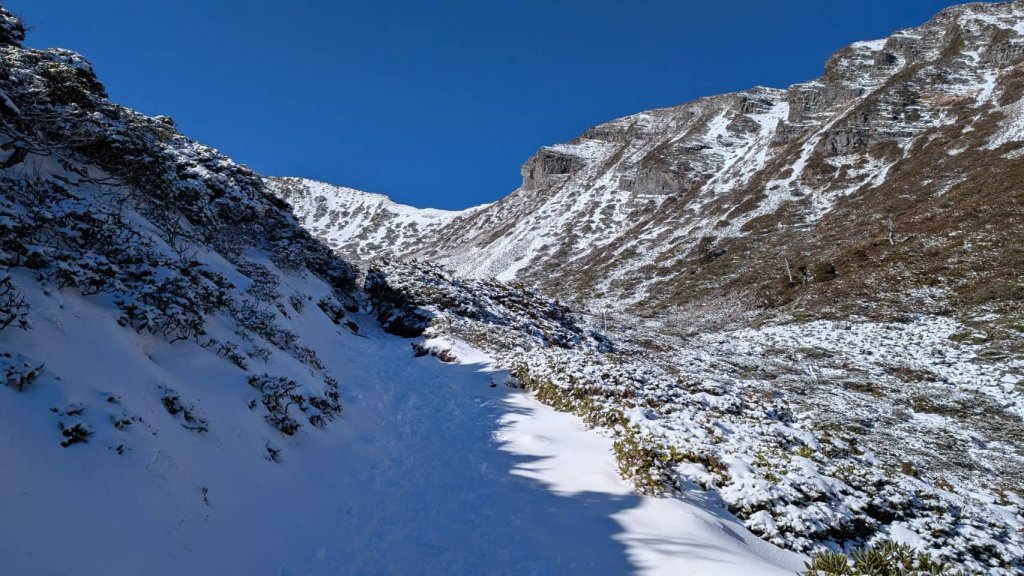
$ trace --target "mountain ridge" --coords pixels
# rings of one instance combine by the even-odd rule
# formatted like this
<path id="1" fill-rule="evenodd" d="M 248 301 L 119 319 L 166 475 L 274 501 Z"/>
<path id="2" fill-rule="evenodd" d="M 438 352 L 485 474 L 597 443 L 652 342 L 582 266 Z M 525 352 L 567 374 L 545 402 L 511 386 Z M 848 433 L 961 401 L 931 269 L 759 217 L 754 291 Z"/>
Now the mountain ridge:
<path id="1" fill-rule="evenodd" d="M 1022 217 L 1013 195 L 999 200 L 1006 207 L 986 217 L 1001 225 L 998 237 L 957 229 L 957 213 L 977 204 L 978 193 L 965 190 L 973 182 L 1017 170 L 1022 121 L 1013 105 L 1020 97 L 1024 4 L 1008 2 L 967 4 L 947 8 L 921 26 L 900 30 L 883 39 L 852 43 L 827 58 L 822 77 L 785 88 L 757 87 L 634 114 L 591 127 L 569 142 L 541 147 L 522 167 L 523 186 L 498 201 L 439 227 L 387 254 L 436 261 L 465 276 L 529 281 L 561 298 L 589 308 L 611 308 L 649 315 L 681 315 L 691 322 L 740 323 L 791 311 L 796 300 L 806 302 L 810 314 L 836 314 L 827 301 L 838 298 L 876 300 L 870 287 L 885 283 L 906 293 L 923 287 L 892 272 L 886 258 L 917 268 L 963 268 L 963 259 L 950 241 L 935 255 L 906 243 L 911 237 L 939 243 L 934 216 L 922 207 L 932 203 L 943 212 L 947 231 L 976 238 L 961 238 L 960 246 L 998 243 Z M 943 286 L 950 308 L 970 308 L 977 297 L 970 286 L 947 274 Z M 1015 283 L 989 262 L 978 271 L 988 284 Z M 727 301 L 744 302 L 739 318 L 713 312 Z M 897 300 L 881 298 L 879 314 L 907 313 Z M 815 239 L 837 238 L 823 245 Z M 891 247 L 881 251 L 880 239 Z"/>
<path id="2" fill-rule="evenodd" d="M 380 255 L 397 255 L 411 250 L 416 241 L 455 220 L 486 208 L 486 204 L 458 211 L 414 207 L 396 203 L 384 194 L 366 192 L 298 177 L 268 177 L 263 180 L 271 192 L 290 204 L 306 228 L 328 243 L 332 248 L 347 256 L 364 259 Z"/>

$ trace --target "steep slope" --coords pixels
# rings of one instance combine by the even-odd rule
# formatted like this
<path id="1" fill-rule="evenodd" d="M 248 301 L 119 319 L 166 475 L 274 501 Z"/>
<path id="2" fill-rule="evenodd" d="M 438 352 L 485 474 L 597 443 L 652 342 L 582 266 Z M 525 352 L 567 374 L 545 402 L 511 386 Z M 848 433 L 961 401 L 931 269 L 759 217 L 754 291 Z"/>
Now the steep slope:
<path id="1" fill-rule="evenodd" d="M 1024 268 L 1020 246 L 1012 240 L 1024 222 L 1021 191 L 1024 57 L 1024 3 L 970 4 L 949 8 L 918 28 L 902 30 L 883 40 L 855 43 L 830 57 L 820 78 L 784 89 L 761 88 L 701 99 L 672 108 L 643 112 L 592 128 L 568 144 L 544 147 L 522 167 L 523 186 L 503 200 L 448 225 L 424 240 L 413 255 L 433 259 L 467 276 L 528 280 L 561 297 L 596 308 L 604 306 L 647 314 L 687 310 L 687 322 L 732 321 L 783 306 L 842 315 L 832 303 L 862 300 L 884 303 L 883 310 L 919 308 L 924 299 L 912 290 L 928 289 L 933 310 L 1019 301 L 1024 290 L 1018 271 Z"/>
<path id="2" fill-rule="evenodd" d="M 419 246 L 420 240 L 433 234 L 443 227 L 482 208 L 478 207 L 458 212 L 433 209 L 420 209 L 395 203 L 383 195 L 369 193 L 301 178 L 267 178 L 265 182 L 269 191 L 289 203 L 304 227 L 341 254 L 352 257 L 367 259 L 380 255 L 392 256 L 407 253 Z"/>
<path id="3" fill-rule="evenodd" d="M 466 345 L 455 341 L 464 367 L 415 356 L 407 341 L 384 333 L 358 309 L 363 297 L 353 268 L 298 226 L 287 205 L 267 192 L 262 177 L 178 133 L 169 117 L 148 118 L 110 102 L 87 61 L 71 51 L 23 49 L 23 25 L 0 6 L 0 436 L 4 437 L 0 488 L 4 517 L 0 532 L 0 572 L 16 574 L 132 574 L 623 573 L 790 574 L 802 558 L 759 540 L 736 521 L 701 502 L 635 496 L 615 474 L 607 438 L 583 430 L 579 420 L 556 413 L 503 383 L 508 376 Z M 502 322 L 533 341 L 539 326 L 563 325 L 586 346 L 598 345 L 535 293 L 510 291 L 518 307 L 504 309 Z M 671 554 L 692 548 L 703 554 Z"/>

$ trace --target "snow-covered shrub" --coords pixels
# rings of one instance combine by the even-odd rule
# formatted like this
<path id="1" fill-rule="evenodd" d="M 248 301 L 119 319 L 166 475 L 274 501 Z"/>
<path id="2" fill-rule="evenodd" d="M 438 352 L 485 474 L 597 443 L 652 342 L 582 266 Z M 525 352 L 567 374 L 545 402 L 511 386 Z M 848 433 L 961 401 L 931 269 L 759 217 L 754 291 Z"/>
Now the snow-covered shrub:
<path id="1" fill-rule="evenodd" d="M 145 330 L 162 336 L 173 342 L 195 338 L 206 333 L 204 329 L 206 317 L 215 310 L 226 308 L 230 302 L 229 293 L 231 286 L 225 278 L 218 273 L 203 268 L 196 262 L 189 262 L 178 268 L 178 274 L 170 277 L 155 285 L 142 288 L 140 292 L 117 301 L 122 313 L 119 322 L 138 331 Z"/>
<path id="2" fill-rule="evenodd" d="M 22 295 L 15 287 L 12 280 L 9 275 L 0 276 L 0 331 L 10 326 L 12 326 L 23 329 L 29 329 L 29 323 L 27 318 L 29 307 Z"/>
<path id="3" fill-rule="evenodd" d="M 10 352 L 4 352 L 0 354 L 0 375 L 2 375 L 4 384 L 17 390 L 22 391 L 36 380 L 40 376 L 44 364 L 35 362 L 23 356 L 14 354 Z"/>
<path id="4" fill-rule="evenodd" d="M 323 311 L 334 324 L 340 324 L 345 315 L 345 310 L 343 306 L 332 297 L 326 297 L 319 300 L 317 304 L 319 308 Z"/>
<path id="5" fill-rule="evenodd" d="M 308 421 L 315 426 L 322 427 L 328 421 L 332 420 L 341 414 L 342 410 L 339 391 L 339 386 L 337 381 L 329 375 L 324 375 L 323 379 L 327 389 L 322 395 L 316 395 L 309 397 L 310 406 L 316 409 L 320 414 L 311 414 Z"/>
<path id="6" fill-rule="evenodd" d="M 313 425 L 319 427 L 338 416 L 342 410 L 337 382 L 328 375 L 324 375 L 324 383 L 327 389 L 322 395 L 304 395 L 298 383 L 288 378 L 264 374 L 249 376 L 248 383 L 262 394 L 260 400 L 267 411 L 266 419 L 268 423 L 286 435 L 293 435 L 301 426 L 294 416 L 294 412 L 307 415 L 307 420 Z"/>
<path id="7" fill-rule="evenodd" d="M 631 482 L 639 493 L 657 496 L 669 492 L 674 493 L 680 490 L 677 475 L 674 470 L 675 466 L 683 461 L 674 448 L 657 441 L 634 427 L 628 427 L 625 432 L 614 442 L 613 447 L 620 475 Z"/>
<path id="8" fill-rule="evenodd" d="M 569 309 L 558 302 L 524 286 L 512 286 L 494 281 L 458 279 L 440 266 L 421 262 L 401 264 L 381 259 L 373 264 L 367 275 L 365 288 L 385 329 L 393 333 L 408 337 L 418 336 L 431 325 L 436 325 L 436 313 L 442 310 L 452 317 L 466 319 L 476 324 L 500 326 L 504 335 L 514 334 L 533 343 L 564 348 L 593 344 L 594 340 L 578 326 Z M 485 339 L 494 332 L 484 329 L 475 333 Z"/>
<path id="9" fill-rule="evenodd" d="M 49 49 L 48 52 L 56 57 L 42 60 L 37 67 L 38 72 L 45 82 L 47 95 L 53 104 L 68 106 L 75 106 L 84 110 L 95 109 L 97 98 L 106 98 L 106 92 L 92 72 L 91 66 L 83 65 L 84 61 L 80 56 L 69 51 L 60 49 Z"/>
<path id="10" fill-rule="evenodd" d="M 272 376 L 265 374 L 258 376 L 250 376 L 248 380 L 249 384 L 261 393 L 261 401 L 267 412 L 266 421 L 286 435 L 293 435 L 301 426 L 288 412 L 293 406 L 302 411 L 306 404 L 306 398 L 298 392 L 300 386 L 293 380 L 278 376 Z"/>
<path id="11" fill-rule="evenodd" d="M 25 38 L 25 29 L 21 20 L 9 12 L 6 8 L 0 7 L 0 43 L 11 44 L 20 44 Z"/>
<path id="12" fill-rule="evenodd" d="M 209 431 L 209 425 L 207 420 L 199 416 L 196 409 L 193 405 L 184 403 L 178 393 L 167 388 L 162 388 L 163 392 L 161 399 L 161 403 L 165 410 L 173 417 L 179 420 L 182 426 L 187 429 L 199 433 Z"/>
<path id="13" fill-rule="evenodd" d="M 60 425 L 62 435 L 65 439 L 61 442 L 61 446 L 66 448 L 74 444 L 88 442 L 88 438 L 92 435 L 92 430 L 88 425 L 79 422 L 69 426 L 67 426 L 62 423 Z"/>
<path id="14" fill-rule="evenodd" d="M 279 284 L 279 279 L 266 267 L 257 263 L 246 261 L 241 261 L 236 266 L 239 271 L 251 280 L 251 285 L 246 289 L 246 293 L 251 294 L 257 303 L 272 305 L 277 303 L 280 299 L 280 295 L 277 289 Z"/>
<path id="15" fill-rule="evenodd" d="M 265 363 L 269 361 L 271 354 L 271 350 L 260 346 L 252 346 L 246 353 L 247 356 L 252 359 L 261 361 Z"/>
<path id="16" fill-rule="evenodd" d="M 215 350 L 218 357 L 228 359 L 239 368 L 244 371 L 248 371 L 248 363 L 245 356 L 240 353 L 238 344 L 230 342 L 223 342 L 210 338 L 204 345 L 204 347 L 211 348 Z"/>

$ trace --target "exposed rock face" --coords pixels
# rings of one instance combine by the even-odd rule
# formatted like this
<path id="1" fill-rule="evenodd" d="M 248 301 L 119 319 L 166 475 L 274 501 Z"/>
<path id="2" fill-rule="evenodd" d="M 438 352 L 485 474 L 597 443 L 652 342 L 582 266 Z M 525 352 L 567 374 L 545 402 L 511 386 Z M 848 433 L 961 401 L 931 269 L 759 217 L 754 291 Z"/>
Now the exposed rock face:
<path id="1" fill-rule="evenodd" d="M 557 185 L 566 181 L 568 177 L 582 168 L 584 164 L 581 160 L 574 156 L 560 153 L 556 150 L 544 148 L 540 150 L 525 163 L 520 171 L 523 179 L 523 189 L 538 190 Z"/>

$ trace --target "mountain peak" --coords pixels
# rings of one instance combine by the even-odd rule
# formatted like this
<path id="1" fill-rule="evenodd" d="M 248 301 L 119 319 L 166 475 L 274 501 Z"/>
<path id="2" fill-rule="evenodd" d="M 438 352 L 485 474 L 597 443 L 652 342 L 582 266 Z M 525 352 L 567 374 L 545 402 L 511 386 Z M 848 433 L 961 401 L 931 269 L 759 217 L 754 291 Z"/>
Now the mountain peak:
<path id="1" fill-rule="evenodd" d="M 370 193 L 303 178 L 279 177 L 264 179 L 269 192 L 290 204 L 304 226 L 326 241 L 332 248 L 345 255 L 359 259 L 366 259 L 374 256 L 402 254 L 412 249 L 418 241 L 459 218 L 483 208 L 478 207 L 460 211 L 452 211 L 428 208 L 417 208 L 396 203 L 383 194 Z"/>

